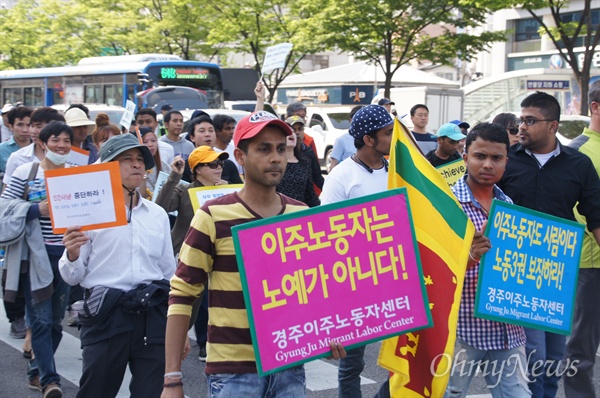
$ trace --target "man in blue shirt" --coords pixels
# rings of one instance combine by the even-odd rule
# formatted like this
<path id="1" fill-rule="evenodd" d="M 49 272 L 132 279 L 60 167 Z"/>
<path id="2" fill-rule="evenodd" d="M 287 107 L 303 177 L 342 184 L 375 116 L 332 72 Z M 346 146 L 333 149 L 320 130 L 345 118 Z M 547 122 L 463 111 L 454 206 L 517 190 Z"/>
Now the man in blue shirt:
<path id="1" fill-rule="evenodd" d="M 338 164 L 347 158 L 351 156 L 356 152 L 356 148 L 354 145 L 354 137 L 349 134 L 343 134 L 336 139 L 334 143 L 330 157 L 331 157 L 331 161 L 328 172 L 329 172 Z M 353 107 L 350 113 L 350 122 L 356 113 L 356 112 L 362 108 L 362 104 L 357 106 Z"/>
<path id="2" fill-rule="evenodd" d="M 0 181 L 3 177 L 6 169 L 6 162 L 12 153 L 30 144 L 31 143 L 30 132 L 30 117 L 33 111 L 32 108 L 24 106 L 18 106 L 9 111 L 7 119 L 9 126 L 13 132 L 13 136 L 7 141 L 1 144 L 0 145 Z M 0 182 L 0 193 L 3 188 Z"/>

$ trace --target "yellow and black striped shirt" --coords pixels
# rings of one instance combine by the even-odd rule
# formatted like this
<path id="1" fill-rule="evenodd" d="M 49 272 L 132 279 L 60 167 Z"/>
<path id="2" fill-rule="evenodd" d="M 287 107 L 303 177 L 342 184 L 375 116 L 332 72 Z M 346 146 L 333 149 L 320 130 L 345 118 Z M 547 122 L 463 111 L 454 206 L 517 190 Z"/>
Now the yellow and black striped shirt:
<path id="1" fill-rule="evenodd" d="M 231 231 L 232 227 L 262 218 L 241 200 L 236 192 L 208 202 L 195 214 L 180 252 L 177 270 L 171 281 L 171 290 L 169 304 L 169 315 L 177 314 L 190 315 L 192 302 L 200 294 L 209 275 L 210 279 L 208 292 L 209 304 L 209 315 L 206 374 L 229 373 L 253 373 L 257 372 L 248 319 Z M 280 214 L 292 213 L 306 208 L 304 204 L 279 193 L 282 201 L 282 208 Z"/>

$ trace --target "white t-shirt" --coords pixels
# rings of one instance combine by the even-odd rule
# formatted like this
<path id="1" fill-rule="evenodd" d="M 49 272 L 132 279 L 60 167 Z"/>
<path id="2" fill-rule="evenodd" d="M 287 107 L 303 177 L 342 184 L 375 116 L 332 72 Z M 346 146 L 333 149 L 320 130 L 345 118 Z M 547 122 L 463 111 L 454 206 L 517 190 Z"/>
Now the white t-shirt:
<path id="1" fill-rule="evenodd" d="M 236 166 L 240 175 L 243 175 L 243 169 L 237 162 L 234 155 L 234 151 L 235 147 L 231 141 L 227 146 L 225 150 L 221 150 L 221 149 L 217 147 L 213 147 L 214 151 L 219 153 L 222 152 L 226 152 L 230 155 L 228 159 L 232 161 Z"/>
<path id="2" fill-rule="evenodd" d="M 374 170 L 372 174 L 362 166 L 358 164 L 351 158 L 347 158 L 333 169 L 326 178 L 320 198 L 322 204 L 334 203 L 349 199 L 363 196 L 380 192 L 387 190 L 388 182 L 388 173 L 385 167 Z"/>
<path id="3" fill-rule="evenodd" d="M 161 161 L 162 161 L 170 165 L 173 162 L 174 158 L 174 152 L 173 148 L 169 143 L 158 140 L 158 149 Z"/>

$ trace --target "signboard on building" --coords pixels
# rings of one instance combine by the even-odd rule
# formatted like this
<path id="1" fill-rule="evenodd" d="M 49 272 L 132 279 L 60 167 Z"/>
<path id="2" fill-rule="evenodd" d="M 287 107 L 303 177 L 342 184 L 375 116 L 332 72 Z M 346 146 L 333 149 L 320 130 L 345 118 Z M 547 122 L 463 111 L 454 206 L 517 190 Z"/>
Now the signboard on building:
<path id="1" fill-rule="evenodd" d="M 302 102 L 307 105 L 369 105 L 373 96 L 373 86 L 367 85 L 342 85 L 338 86 L 291 88 L 278 88 L 277 93 L 278 102 L 289 104 L 295 102 Z"/>
<path id="2" fill-rule="evenodd" d="M 553 81 L 555 80 L 527 80 L 527 90 L 546 90 L 550 89 L 555 90 L 570 90 L 570 82 L 567 80 Z"/>
<path id="3" fill-rule="evenodd" d="M 563 69 L 570 68 L 569 64 L 558 54 L 542 54 L 538 55 L 518 56 L 510 56 L 508 59 L 508 71 L 536 68 Z M 592 59 L 591 68 L 594 69 L 600 69 L 600 50 L 594 52 Z M 583 61 L 585 56 L 584 52 L 576 53 L 578 62 L 580 69 L 583 65 Z"/>

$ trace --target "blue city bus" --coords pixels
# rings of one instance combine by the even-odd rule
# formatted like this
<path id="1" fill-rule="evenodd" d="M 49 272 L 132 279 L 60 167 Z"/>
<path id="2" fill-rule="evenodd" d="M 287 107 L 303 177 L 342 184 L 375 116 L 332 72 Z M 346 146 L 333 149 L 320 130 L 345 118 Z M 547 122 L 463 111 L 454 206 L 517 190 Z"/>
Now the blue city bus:
<path id="1" fill-rule="evenodd" d="M 56 104 L 93 103 L 125 106 L 127 100 L 134 101 L 138 107 L 155 106 L 162 102 L 156 92 L 170 92 L 161 88 L 164 86 L 187 87 L 195 90 L 183 89 L 178 91 L 193 91 L 197 97 L 206 102 L 208 108 L 223 108 L 223 82 L 219 65 L 203 62 L 182 60 L 179 56 L 158 54 L 132 55 L 83 58 L 76 66 L 55 67 L 0 71 L 0 98 L 3 104 L 20 102 L 25 105 L 34 106 L 50 106 Z M 152 103 L 147 102 L 150 97 L 154 98 Z"/>

